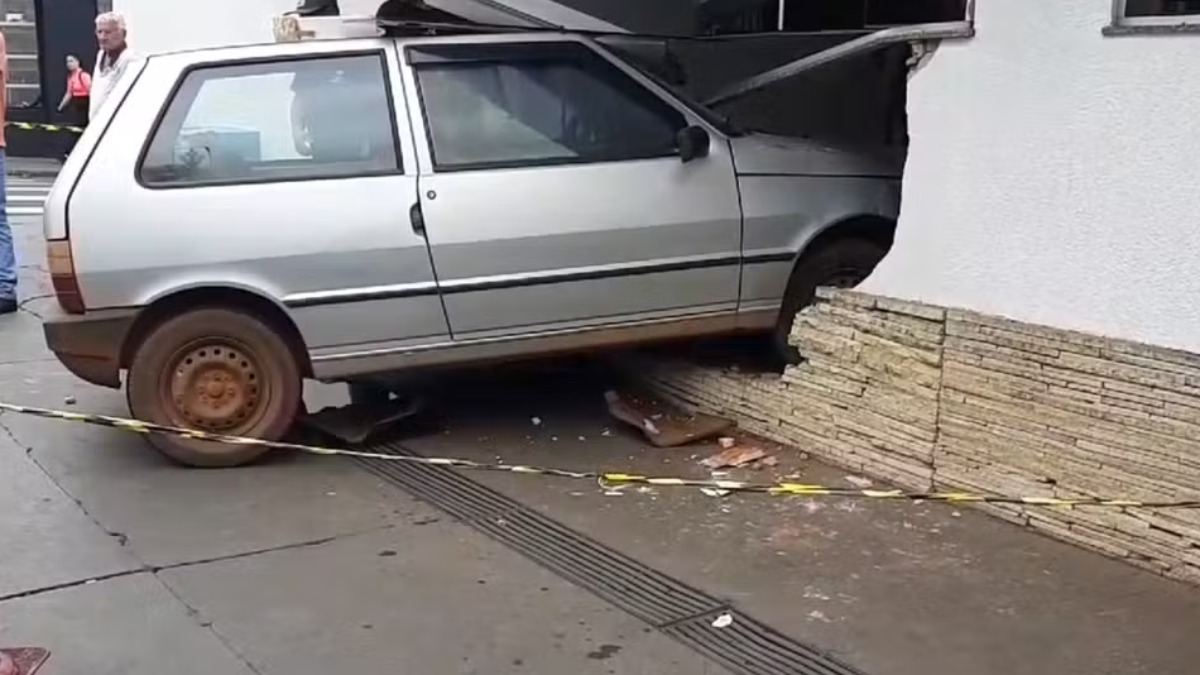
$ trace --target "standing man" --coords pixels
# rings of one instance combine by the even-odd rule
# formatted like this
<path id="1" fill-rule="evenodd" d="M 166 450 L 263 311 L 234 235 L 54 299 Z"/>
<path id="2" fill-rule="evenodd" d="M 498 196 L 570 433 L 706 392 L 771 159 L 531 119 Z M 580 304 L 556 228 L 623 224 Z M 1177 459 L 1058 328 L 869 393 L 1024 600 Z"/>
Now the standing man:
<path id="1" fill-rule="evenodd" d="M 14 244 L 6 208 L 6 190 L 5 141 L 4 130 L 6 125 L 8 66 L 6 42 L 4 36 L 0 32 L 0 315 L 15 313 L 18 308 L 16 292 L 17 274 Z"/>
<path id="2" fill-rule="evenodd" d="M 99 50 L 93 75 L 88 114 L 89 119 L 94 119 L 97 113 L 121 76 L 123 75 L 130 60 L 134 58 L 127 46 L 126 22 L 121 14 L 114 12 L 106 12 L 97 16 L 95 20 L 96 32 Z"/>

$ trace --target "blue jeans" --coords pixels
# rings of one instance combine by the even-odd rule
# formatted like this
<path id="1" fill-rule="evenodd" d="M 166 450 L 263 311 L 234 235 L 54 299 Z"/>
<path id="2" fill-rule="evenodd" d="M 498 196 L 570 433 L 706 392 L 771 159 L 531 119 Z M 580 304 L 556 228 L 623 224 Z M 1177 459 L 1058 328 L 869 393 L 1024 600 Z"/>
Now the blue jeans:
<path id="1" fill-rule="evenodd" d="M 16 299 L 17 273 L 14 245 L 12 233 L 7 214 L 7 209 L 5 153 L 4 149 L 0 147 L 0 300 L 11 299 Z"/>

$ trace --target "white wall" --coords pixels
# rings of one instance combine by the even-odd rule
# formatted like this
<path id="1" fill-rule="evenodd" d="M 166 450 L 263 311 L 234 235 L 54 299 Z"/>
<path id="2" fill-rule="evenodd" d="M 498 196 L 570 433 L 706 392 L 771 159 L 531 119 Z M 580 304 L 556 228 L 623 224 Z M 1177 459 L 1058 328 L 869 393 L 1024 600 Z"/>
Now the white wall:
<path id="1" fill-rule="evenodd" d="M 186 3 L 181 0 L 113 0 L 114 10 L 122 13 L 128 21 L 130 43 L 139 53 L 148 54 L 207 47 L 268 42 L 273 41 L 272 18 L 297 7 L 297 0 L 210 0 L 200 3 Z M 594 18 L 551 0 L 500 0 L 504 4 L 524 13 L 557 23 L 592 30 L 622 30 L 616 26 Z M 506 17 L 470 0 L 430 0 L 430 4 L 451 11 L 462 11 L 466 16 L 488 21 L 504 22 Z M 340 0 L 339 5 L 343 15 L 372 15 L 384 0 Z"/>
<path id="2" fill-rule="evenodd" d="M 1200 351 L 1200 99 L 1200 35 L 1103 37 L 1100 30 L 1109 20 L 1112 0 L 978 0 L 975 39 L 944 44 L 910 83 L 909 107 L 912 144 L 906 174 L 902 212 L 894 249 L 860 290 L 979 310 L 1021 320 Z"/>
<path id="3" fill-rule="evenodd" d="M 127 20 L 129 45 L 142 55 L 173 51 L 238 44 L 273 42 L 272 18 L 296 7 L 296 0 L 209 0 L 195 3 L 178 0 L 113 0 L 113 10 L 123 14 Z"/>

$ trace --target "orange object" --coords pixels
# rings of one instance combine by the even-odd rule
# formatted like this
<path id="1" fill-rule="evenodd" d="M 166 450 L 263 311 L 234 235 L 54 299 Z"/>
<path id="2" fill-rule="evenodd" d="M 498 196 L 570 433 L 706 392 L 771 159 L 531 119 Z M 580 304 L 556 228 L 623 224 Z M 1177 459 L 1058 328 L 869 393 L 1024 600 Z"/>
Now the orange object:
<path id="1" fill-rule="evenodd" d="M 80 68 L 68 76 L 68 90 L 72 98 L 84 98 L 90 96 L 91 82 L 91 76 Z"/>
<path id="2" fill-rule="evenodd" d="M 46 661 L 49 657 L 49 651 L 43 648 L 8 648 L 0 649 L 0 675 L 34 675 Z"/>

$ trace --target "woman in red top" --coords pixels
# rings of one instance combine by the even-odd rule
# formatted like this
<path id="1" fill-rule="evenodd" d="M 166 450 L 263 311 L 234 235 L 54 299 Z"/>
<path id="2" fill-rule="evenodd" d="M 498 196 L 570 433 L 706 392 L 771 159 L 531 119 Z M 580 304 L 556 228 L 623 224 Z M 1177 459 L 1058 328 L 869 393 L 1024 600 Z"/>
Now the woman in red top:
<path id="1" fill-rule="evenodd" d="M 81 66 L 79 59 L 73 55 L 67 55 L 66 60 L 68 74 L 66 91 L 58 107 L 60 113 L 69 107 L 71 122 L 81 126 L 86 125 L 89 106 L 91 83 L 91 76 Z"/>

